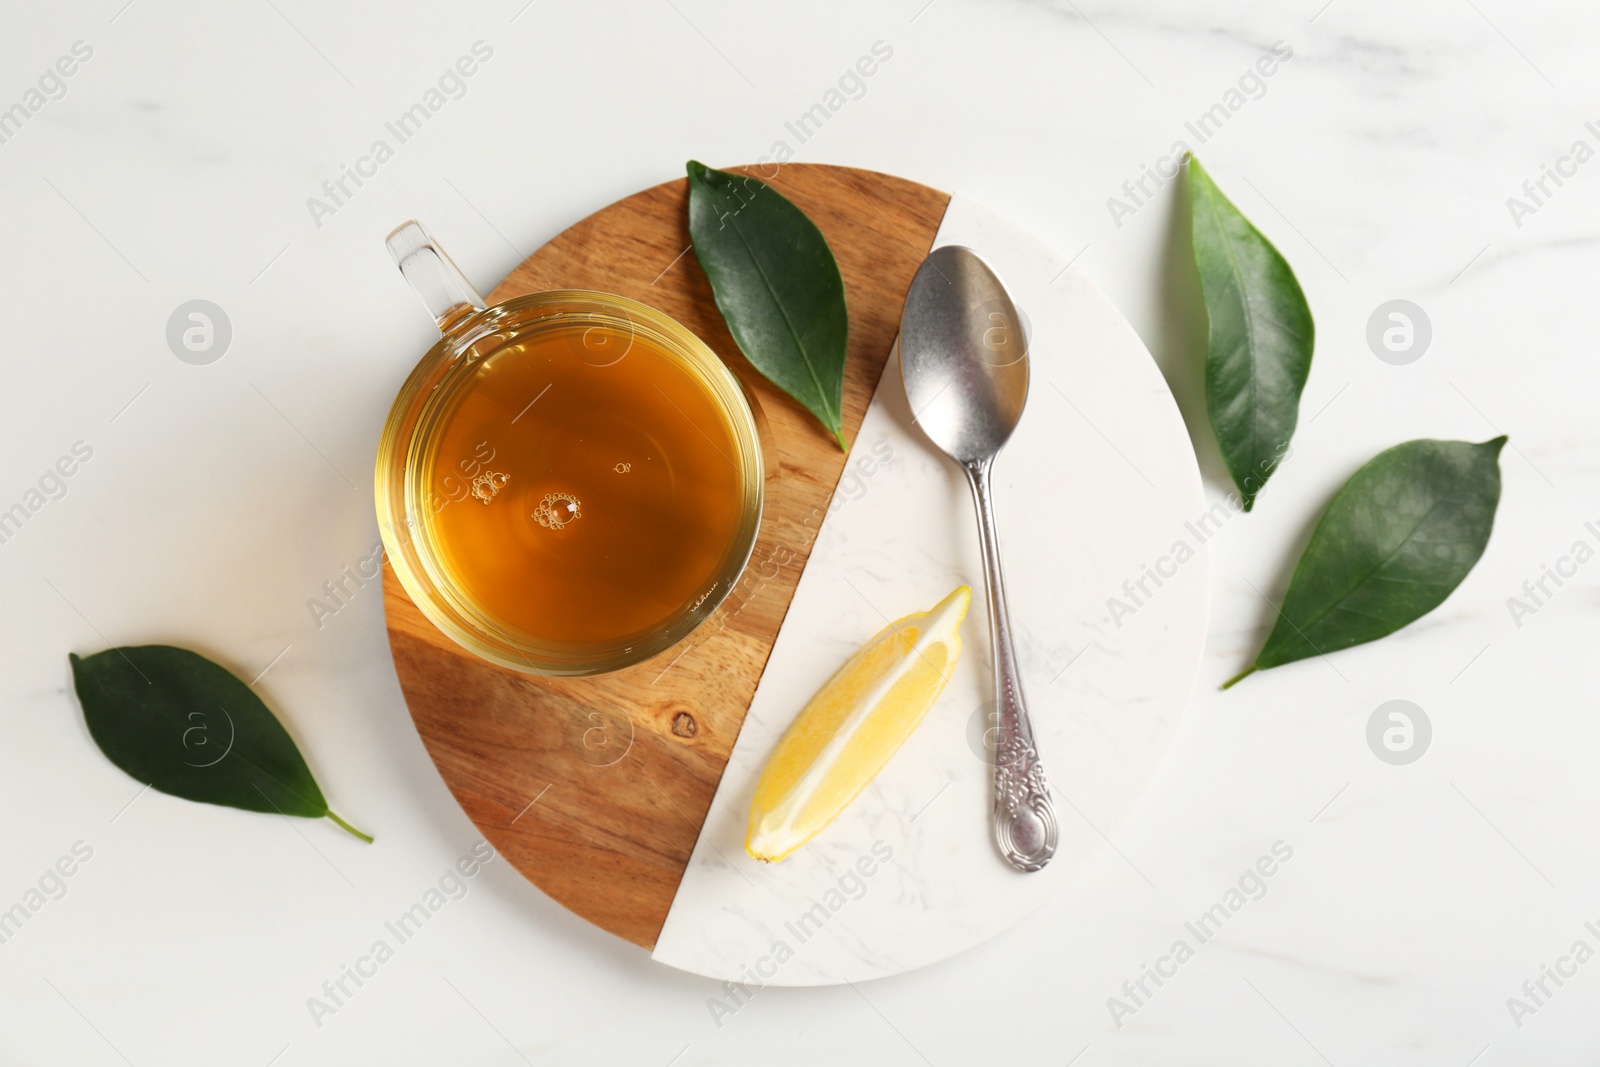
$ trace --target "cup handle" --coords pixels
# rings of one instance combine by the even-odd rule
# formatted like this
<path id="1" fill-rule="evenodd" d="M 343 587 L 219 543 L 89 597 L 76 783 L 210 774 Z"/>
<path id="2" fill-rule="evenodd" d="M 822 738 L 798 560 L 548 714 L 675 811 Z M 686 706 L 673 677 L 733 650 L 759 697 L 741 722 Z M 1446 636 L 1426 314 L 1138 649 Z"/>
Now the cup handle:
<path id="1" fill-rule="evenodd" d="M 486 309 L 486 304 L 461 271 L 420 222 L 412 219 L 393 230 L 386 239 L 386 246 L 402 274 L 436 321 L 442 334 L 450 334 L 469 318 Z"/>

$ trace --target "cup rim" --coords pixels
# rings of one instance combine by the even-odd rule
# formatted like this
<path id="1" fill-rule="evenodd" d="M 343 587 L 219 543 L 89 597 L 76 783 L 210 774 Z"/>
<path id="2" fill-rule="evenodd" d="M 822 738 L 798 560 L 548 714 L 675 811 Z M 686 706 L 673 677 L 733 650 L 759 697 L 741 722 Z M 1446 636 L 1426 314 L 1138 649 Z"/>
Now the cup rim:
<path id="1" fill-rule="evenodd" d="M 518 295 L 467 315 L 452 327 L 423 355 L 396 396 L 385 421 L 376 458 L 374 492 L 380 532 L 391 567 L 412 601 L 436 628 L 475 655 L 511 670 L 545 676 L 578 676 L 605 673 L 641 663 L 680 642 L 707 619 L 736 587 L 756 544 L 765 508 L 764 461 L 756 417 L 741 381 L 702 339 L 667 313 L 629 297 L 588 289 L 561 289 Z M 701 379 L 728 421 L 741 461 L 741 521 L 723 566 L 715 575 L 711 590 L 696 603 L 647 631 L 643 639 L 564 646 L 536 645 L 501 630 L 460 607 L 473 602 L 432 564 L 418 544 L 418 522 L 409 464 L 415 453 L 419 426 L 425 431 L 449 390 L 450 377 L 498 350 L 511 337 L 522 336 L 565 313 L 580 313 L 571 304 L 622 313 L 629 320 L 648 327 L 654 337 Z M 503 336 L 504 340 L 478 352 L 484 342 Z"/>

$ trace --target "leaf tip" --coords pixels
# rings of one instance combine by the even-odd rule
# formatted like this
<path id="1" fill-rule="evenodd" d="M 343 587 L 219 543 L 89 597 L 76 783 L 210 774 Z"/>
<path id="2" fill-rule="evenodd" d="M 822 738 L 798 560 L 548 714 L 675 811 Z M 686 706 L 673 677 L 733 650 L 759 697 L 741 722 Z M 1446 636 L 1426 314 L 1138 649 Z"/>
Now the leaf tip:
<path id="1" fill-rule="evenodd" d="M 326 811 L 326 817 L 333 821 L 337 826 L 368 844 L 374 843 L 374 837 L 354 827 L 331 810 Z"/>
<path id="2" fill-rule="evenodd" d="M 1502 434 L 1483 443 L 1480 447 L 1490 448 L 1497 457 L 1509 440 L 1508 435 Z"/>
<path id="3" fill-rule="evenodd" d="M 1243 671 L 1237 674 L 1225 682 L 1219 687 L 1221 691 L 1225 691 L 1244 679 L 1258 670 L 1257 665 L 1252 665 Z"/>

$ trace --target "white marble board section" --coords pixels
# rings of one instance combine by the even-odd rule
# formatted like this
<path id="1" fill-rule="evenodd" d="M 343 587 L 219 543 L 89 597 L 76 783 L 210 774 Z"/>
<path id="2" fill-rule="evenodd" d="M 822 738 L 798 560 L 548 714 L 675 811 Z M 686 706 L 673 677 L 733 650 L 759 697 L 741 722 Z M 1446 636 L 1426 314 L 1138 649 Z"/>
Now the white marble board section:
<path id="1" fill-rule="evenodd" d="M 821 985 L 880 978 L 928 964 L 972 947 L 1025 919 L 1107 851 L 1104 838 L 1126 818 L 1160 765 L 1191 693 L 1204 645 L 1208 582 L 1201 479 L 1183 420 L 1152 357 L 1117 308 L 1065 258 L 1013 223 L 958 194 L 951 201 L 935 244 L 967 244 L 984 256 L 1006 283 L 1031 325 L 1032 382 L 1023 420 L 995 467 L 999 531 L 1024 684 L 1062 825 L 1059 852 L 1045 871 L 1022 875 L 1003 864 L 990 838 L 991 774 L 982 743 L 992 684 L 980 551 L 969 492 L 957 466 L 936 453 L 910 419 L 896 352 L 889 359 L 655 949 L 654 959 L 703 976 L 773 985 Z M 820 836 L 780 865 L 754 862 L 742 848 L 753 787 L 770 752 L 804 702 L 858 646 L 896 617 L 929 607 L 962 582 L 975 590 L 962 661 L 936 707 L 875 782 Z M 1113 595 L 1133 610 L 1111 615 Z"/>

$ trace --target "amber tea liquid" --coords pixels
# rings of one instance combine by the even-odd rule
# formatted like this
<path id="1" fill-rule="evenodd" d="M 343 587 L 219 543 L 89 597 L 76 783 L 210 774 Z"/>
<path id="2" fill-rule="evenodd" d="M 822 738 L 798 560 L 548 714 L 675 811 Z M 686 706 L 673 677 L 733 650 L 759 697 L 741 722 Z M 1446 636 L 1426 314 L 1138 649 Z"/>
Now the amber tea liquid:
<path id="1" fill-rule="evenodd" d="M 620 326 L 575 325 L 545 328 L 489 355 L 463 385 L 425 466 L 429 499 L 420 507 L 423 538 L 452 583 L 496 625 L 557 646 L 617 642 L 647 631 L 711 594 L 740 528 L 743 477 L 737 440 L 716 397 L 694 371 L 647 338 Z"/>

